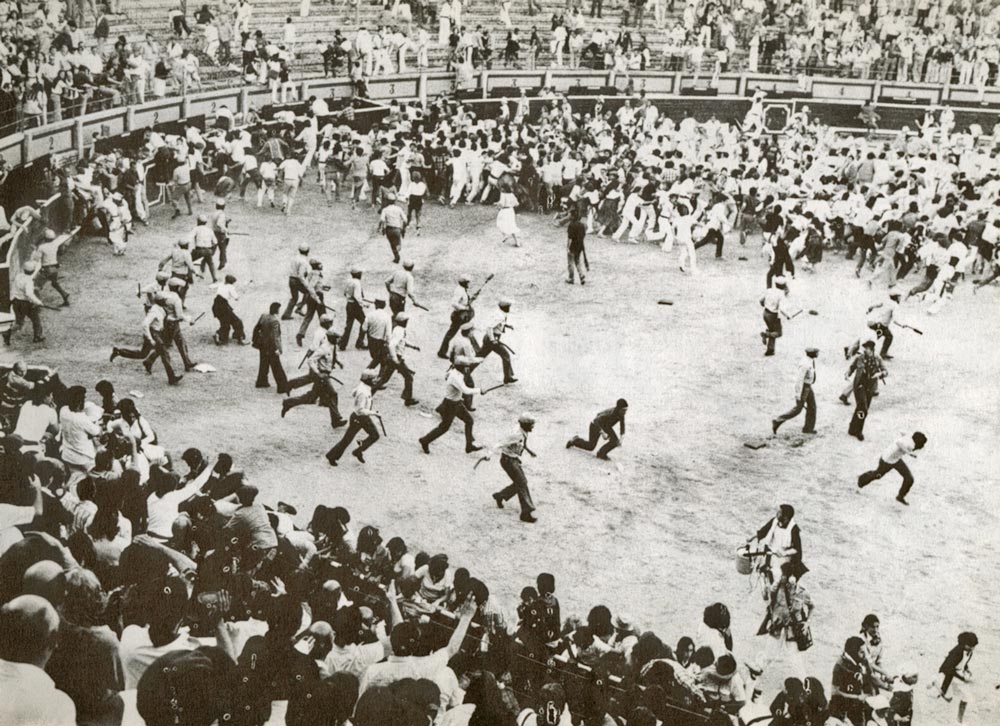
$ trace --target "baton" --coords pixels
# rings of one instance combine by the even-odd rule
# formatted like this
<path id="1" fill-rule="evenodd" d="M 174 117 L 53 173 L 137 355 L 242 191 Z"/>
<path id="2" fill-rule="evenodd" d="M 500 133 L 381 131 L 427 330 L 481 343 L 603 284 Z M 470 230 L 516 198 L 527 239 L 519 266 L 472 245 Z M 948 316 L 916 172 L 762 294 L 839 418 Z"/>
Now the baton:
<path id="1" fill-rule="evenodd" d="M 250 236 L 250 233 L 246 232 L 239 232 L 227 231 L 226 235 L 231 236 Z"/>
<path id="2" fill-rule="evenodd" d="M 415 301 L 412 301 L 415 308 L 421 309 L 425 311 L 429 311 L 429 308 Z"/>
<path id="3" fill-rule="evenodd" d="M 476 292 L 469 298 L 470 304 L 477 299 L 487 284 L 494 278 L 494 274 L 490 273 Z"/>
<path id="4" fill-rule="evenodd" d="M 382 430 L 383 436 L 387 438 L 387 433 L 385 427 L 384 422 L 380 414 L 376 413 L 373 413 L 373 416 L 378 419 L 380 426 Z"/>
<path id="5" fill-rule="evenodd" d="M 43 304 L 42 307 L 52 310 L 59 310 L 62 309 L 58 306 L 46 304 Z"/>
<path id="6" fill-rule="evenodd" d="M 516 355 L 515 351 L 508 345 L 505 343 L 501 341 L 497 341 L 499 345 L 505 348 L 510 354 L 515 355 Z"/>
<path id="7" fill-rule="evenodd" d="M 404 343 L 404 347 L 412 349 L 417 351 L 421 351 L 421 348 L 415 345 L 413 345 L 408 343 Z"/>
<path id="8" fill-rule="evenodd" d="M 587 257 L 586 249 L 584 247 L 583 252 L 583 256 L 585 264 L 586 269 L 589 273 L 590 270 L 589 261 Z"/>
<path id="9" fill-rule="evenodd" d="M 894 323 L 899 327 L 911 330 L 919 335 L 923 335 L 923 331 L 915 327 L 910 326 L 904 324 Z"/>
<path id="10" fill-rule="evenodd" d="M 801 309 L 787 318 L 790 320 L 792 320 L 793 319 L 802 313 L 802 309 Z"/>
<path id="11" fill-rule="evenodd" d="M 473 468 L 474 468 L 475 471 L 481 463 L 488 460 L 488 457 L 485 457 L 485 456 L 478 459 Z"/>
<path id="12" fill-rule="evenodd" d="M 313 352 L 313 350 L 309 349 L 305 354 L 300 362 L 297 367 L 297 369 L 301 369 L 302 366 Z"/>
<path id="13" fill-rule="evenodd" d="M 142 295 L 142 291 L 141 293 L 142 288 L 141 283 L 137 282 L 137 298 L 141 299 Z"/>
<path id="14" fill-rule="evenodd" d="M 328 374 L 328 378 L 332 380 L 341 385 L 343 385 L 342 381 L 333 376 Z"/>
<path id="15" fill-rule="evenodd" d="M 480 391 L 480 395 L 484 395 L 491 391 L 504 387 L 509 384 L 505 383 L 500 383 L 502 384 L 495 385 L 488 388 Z"/>
<path id="16" fill-rule="evenodd" d="M 197 316 L 189 325 L 193 326 L 195 324 L 203 317 L 205 316 L 206 312 L 203 312 Z"/>

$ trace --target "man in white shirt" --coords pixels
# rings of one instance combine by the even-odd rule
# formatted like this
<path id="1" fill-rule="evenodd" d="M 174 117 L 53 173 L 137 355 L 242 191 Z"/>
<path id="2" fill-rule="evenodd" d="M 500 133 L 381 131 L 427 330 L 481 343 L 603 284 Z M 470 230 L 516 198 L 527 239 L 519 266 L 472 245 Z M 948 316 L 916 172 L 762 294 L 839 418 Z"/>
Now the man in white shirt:
<path id="1" fill-rule="evenodd" d="M 22 452 L 29 451 L 43 452 L 42 440 L 47 435 L 54 438 L 59 435 L 58 415 L 54 407 L 52 394 L 51 390 L 45 387 L 36 387 L 33 392 L 32 400 L 25 402 L 22 406 L 19 413 L 16 426 L 13 433 L 23 439 L 24 443 L 21 448 Z"/>
<path id="2" fill-rule="evenodd" d="M 177 480 L 173 474 L 160 472 L 159 476 L 152 478 L 153 490 L 147 498 L 148 520 L 147 530 L 149 534 L 163 541 L 169 540 L 172 535 L 172 526 L 179 513 L 178 508 L 180 503 L 199 491 L 208 479 L 212 472 L 211 468 L 207 467 L 201 474 L 179 489 L 175 488 Z"/>
<path id="3" fill-rule="evenodd" d="M 775 340 L 782 335 L 782 327 L 780 315 L 788 316 L 782 308 L 782 304 L 786 298 L 787 291 L 786 280 L 783 276 L 776 276 L 773 280 L 773 286 L 767 290 L 760 300 L 760 304 L 763 308 L 763 315 L 765 326 L 765 331 L 761 333 L 762 340 L 766 347 L 764 356 L 774 356 Z"/>
<path id="4" fill-rule="evenodd" d="M 239 298 L 235 285 L 237 281 L 236 276 L 227 273 L 223 283 L 218 286 L 212 309 L 213 314 L 219 322 L 219 330 L 212 336 L 217 345 L 223 345 L 228 343 L 231 332 L 235 341 L 240 344 L 245 344 L 245 331 L 243 323 L 234 310 L 233 305 Z"/>
<path id="5" fill-rule="evenodd" d="M 892 469 L 898 471 L 903 479 L 896 501 L 904 505 L 909 505 L 905 498 L 914 483 L 914 477 L 903 459 L 907 456 L 915 456 L 915 451 L 922 449 L 926 443 L 927 438 L 922 432 L 915 432 L 910 436 L 902 435 L 882 454 L 876 469 L 864 473 L 858 477 L 857 486 L 863 488 L 872 482 L 881 478 Z"/>
<path id="6" fill-rule="evenodd" d="M 433 680 L 437 674 L 447 666 L 449 660 L 457 654 L 460 649 L 477 606 L 474 598 L 468 597 L 459 611 L 459 622 L 446 647 L 438 650 L 427 656 L 415 656 L 410 654 L 418 647 L 420 640 L 419 625 L 409 620 L 394 627 L 389 637 L 393 653 L 385 662 L 372 664 L 365 670 L 360 682 L 359 696 L 371 687 L 386 686 L 406 678 Z"/>
<path id="7" fill-rule="evenodd" d="M 302 164 L 294 158 L 290 157 L 281 162 L 278 168 L 283 176 L 282 207 L 285 215 L 289 216 L 303 172 Z"/>
<path id="8" fill-rule="evenodd" d="M 815 434 L 816 404 L 813 388 L 816 378 L 815 359 L 818 355 L 818 348 L 806 348 L 805 357 L 801 363 L 797 372 L 795 389 L 796 401 L 794 408 L 772 420 L 772 431 L 776 435 L 781 424 L 798 416 L 801 411 L 805 408 L 806 418 L 802 433 Z"/>
<path id="9" fill-rule="evenodd" d="M 59 629 L 59 617 L 52 605 L 42 598 L 34 595 L 22 595 L 11 600 L 0 609 L 0 694 L 0 724 L 44 724 L 48 726 L 71 726 L 76 723 L 76 708 L 68 695 L 56 688 L 44 669 L 56 647 Z"/>

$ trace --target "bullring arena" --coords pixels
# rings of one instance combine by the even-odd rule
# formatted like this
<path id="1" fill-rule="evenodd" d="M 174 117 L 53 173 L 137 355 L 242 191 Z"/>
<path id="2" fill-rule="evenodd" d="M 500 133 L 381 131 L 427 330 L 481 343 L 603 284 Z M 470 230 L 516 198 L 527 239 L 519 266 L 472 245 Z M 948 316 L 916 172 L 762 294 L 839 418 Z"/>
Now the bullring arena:
<path id="1" fill-rule="evenodd" d="M 773 356 L 762 355 L 761 297 L 768 289 L 772 232 L 753 233 L 743 244 L 739 228 L 723 225 L 723 258 L 699 248 L 696 274 L 679 267 L 680 244 L 652 240 L 652 226 L 633 244 L 587 232 L 587 285 L 565 285 L 567 231 L 550 212 L 516 210 L 519 247 L 504 242 L 494 202 L 447 205 L 428 193 L 419 230 L 407 228 L 400 255 L 413 263 L 414 296 L 427 310 L 408 305 L 406 364 L 414 371 L 414 406 L 404 405 L 398 374 L 374 398 L 385 435 L 357 461 L 345 455 L 334 469 L 323 456 L 342 435 L 319 405 L 282 412 L 283 395 L 254 386 L 259 354 L 251 345 L 217 345 L 211 279 L 195 279 L 187 295 L 184 333 L 192 361 L 209 366 L 169 386 L 158 362 L 148 375 L 133 360 L 108 360 L 112 349 L 140 345 L 146 287 L 180 238 L 190 237 L 197 215 L 216 211 L 214 188 L 225 192 L 230 238 L 225 272 L 236 276 L 234 310 L 250 333 L 271 302 L 288 302 L 288 269 L 302 243 L 322 265 L 332 331 L 345 327 L 344 287 L 357 267 L 366 299 L 387 297 L 383 282 L 397 269 L 374 207 L 325 198 L 313 168 L 307 168 L 290 214 L 268 204 L 217 185 L 219 170 L 206 173 L 204 200 L 176 216 L 149 174 L 149 226 L 135 224 L 123 255 L 114 257 L 103 219 L 84 216 L 85 194 L 70 217 L 54 195 L 33 222 L 8 236 L 9 298 L 20 270 L 47 227 L 58 232 L 61 280 L 71 304 L 41 313 L 46 339 L 32 344 L 26 323 L 4 350 L 4 363 L 55 370 L 64 386 L 85 386 L 90 402 L 101 403 L 94 384 L 110 380 L 119 398 L 132 398 L 170 463 L 148 462 L 186 474 L 181 453 L 196 446 L 211 464 L 225 451 L 265 505 L 291 504 L 295 527 L 305 529 L 317 504 L 347 509 L 353 538 L 367 525 L 404 539 L 411 555 L 447 553 L 450 572 L 462 567 L 489 586 L 489 607 L 506 615 L 510 660 L 494 674 L 518 701 L 495 724 L 542 703 L 543 683 L 561 682 L 574 718 L 595 724 L 593 674 L 611 669 L 603 710 L 622 724 L 642 723 L 641 702 L 663 723 L 807 723 L 769 709 L 788 677 L 815 677 L 832 700 L 831 671 L 867 613 L 879 615 L 888 683 L 865 693 L 897 705 L 896 693 L 912 693 L 913 724 L 952 724 L 961 699 L 963 723 L 994 724 L 999 713 L 996 608 L 998 421 L 997 285 L 974 286 L 990 275 L 991 263 L 959 272 L 946 304 L 919 295 L 900 301 L 892 351 L 860 441 L 846 434 L 855 407 L 837 400 L 849 384 L 847 348 L 864 335 L 870 307 L 921 282 L 921 266 L 889 286 L 866 266 L 859 274 L 827 227 L 821 263 L 796 258 L 784 301 L 790 314 Z M 393 124 L 389 101 L 431 103 L 444 96 L 458 99 L 481 119 L 495 119 L 502 101 L 514 116 L 520 89 L 527 89 L 532 124 L 550 103 L 566 102 L 582 118 L 600 97 L 608 110 L 650 99 L 663 119 L 694 118 L 699 129 L 730 123 L 748 135 L 750 114 L 764 109 L 756 137 L 773 140 L 781 166 L 790 136 L 806 105 L 817 128 L 832 127 L 830 147 L 886 149 L 926 112 L 955 107 L 953 138 L 980 127 L 968 144 L 991 159 L 997 98 L 918 84 L 724 74 L 707 85 L 682 73 L 636 72 L 581 71 L 482 71 L 471 79 L 435 71 L 370 79 L 367 99 L 353 101 L 347 80 L 308 80 L 296 89 L 298 97 L 329 97 L 333 120 L 363 140 Z M 207 139 L 221 108 L 261 113 L 253 131 L 271 135 L 309 125 L 305 103 L 271 106 L 267 88 L 223 89 L 104 111 L 12 135 L 1 150 L 11 166 L 62 164 L 69 170 L 117 149 L 140 154 L 150 127 L 169 139 L 193 123 Z M 425 454 L 418 440 L 436 425 L 450 363 L 434 355 L 449 323 L 456 280 L 471 277 L 477 337 L 486 331 L 502 298 L 510 301 L 508 345 L 517 381 L 474 398 L 475 439 L 483 451 L 464 453 L 459 422 Z M 722 602 L 731 616 L 731 646 L 748 702 L 737 709 L 704 697 L 646 699 L 629 636 L 652 631 L 670 648 L 684 635 L 701 647 L 704 610 Z M 735 554 L 783 504 L 793 505 L 807 573 L 797 585 L 809 592 L 812 647 L 762 666 L 768 635 L 755 635 L 768 607 L 759 573 L 740 574 Z M 533 634 L 517 602 L 541 571 L 554 575 L 562 619 L 559 646 L 531 651 L 546 674 L 525 681 L 519 669 Z M 524 465 L 538 522 L 519 522 L 516 498 L 499 511 L 491 495 L 510 483 L 492 447 L 514 432 L 524 414 L 535 420 Z M 893 441 L 917 431 L 928 441 L 908 465 L 916 480 L 905 506 L 896 501 L 897 473 L 862 490 L 856 483 Z M 606 461 L 567 445 L 598 413 L 627 399 L 627 432 Z M 800 434 L 797 419 L 772 435 L 772 421 L 800 395 L 800 367 L 807 348 L 815 348 L 816 433 Z M 940 698 L 941 661 L 964 632 L 975 632 L 979 643 L 960 697 Z M 573 640 L 594 605 L 608 606 L 618 628 L 605 648 L 625 657 L 604 662 Z M 355 331 L 334 372 L 343 418 L 370 353 L 354 348 Z M 316 323 L 298 345 L 299 316 L 282 323 L 282 363 L 289 376 L 302 375 Z M 367 605 L 379 580 L 361 564 L 340 580 L 347 598 Z M 480 390 L 504 383 L 499 357 L 489 356 L 472 373 Z M 402 612 L 431 628 L 453 629 L 459 615 L 439 618 L 422 602 Z M 882 128 L 867 134 L 857 113 L 868 100 L 877 100 Z M 871 699 L 863 723 L 905 723 Z M 691 691 L 727 675 L 716 652 Z M 462 664 L 486 663 L 486 645 L 469 635 Z M 282 597 L 291 575 L 275 569 L 265 585 Z M 996 167 L 979 166 L 983 193 L 995 194 Z M 408 723 L 401 715 L 366 721 L 360 707 L 355 724 Z M 201 588 L 196 578 L 185 617 L 193 621 Z M 787 222 L 804 192 L 783 202 Z M 38 295 L 55 307 L 57 294 L 46 286 Z M 233 608 L 222 621 L 248 620 Z M 914 673 L 916 685 L 891 677 Z M 825 713 L 816 723 L 844 723 Z"/>

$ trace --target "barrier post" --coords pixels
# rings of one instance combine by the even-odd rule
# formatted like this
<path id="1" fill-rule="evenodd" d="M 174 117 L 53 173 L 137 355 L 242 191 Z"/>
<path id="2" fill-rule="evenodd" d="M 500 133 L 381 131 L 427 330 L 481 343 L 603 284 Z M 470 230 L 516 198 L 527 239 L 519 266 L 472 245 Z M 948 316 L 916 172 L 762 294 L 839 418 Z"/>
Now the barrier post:
<path id="1" fill-rule="evenodd" d="M 33 129 L 25 129 L 22 134 L 21 149 L 22 164 L 25 164 L 29 162 L 31 158 L 30 152 L 31 150 L 30 146 L 33 136 Z"/>
<path id="2" fill-rule="evenodd" d="M 133 106 L 128 106 L 126 112 L 124 119 L 124 131 L 127 133 L 133 131 L 134 129 L 135 110 Z"/>
<path id="3" fill-rule="evenodd" d="M 182 120 L 186 119 L 190 116 L 191 100 L 189 96 L 185 95 L 182 99 L 180 115 Z"/>
<path id="4" fill-rule="evenodd" d="M 238 104 L 237 112 L 241 114 L 245 115 L 249 108 L 249 88 L 245 87 L 241 89 Z"/>
<path id="5" fill-rule="evenodd" d="M 673 88 L 673 96 L 680 96 L 682 91 L 682 82 L 683 74 L 680 70 L 674 73 Z"/>
<path id="6" fill-rule="evenodd" d="M 79 158 L 83 158 L 84 145 L 84 134 L 83 117 L 80 116 L 76 118 L 73 130 L 73 141 L 78 157 Z"/>
<path id="7" fill-rule="evenodd" d="M 484 100 L 488 98 L 488 87 L 489 71 L 484 67 L 481 72 L 479 77 L 479 81 L 481 93 L 481 98 Z"/>
<path id="8" fill-rule="evenodd" d="M 544 75 L 542 84 L 543 88 L 548 88 L 552 86 L 552 73 L 551 69 L 547 69 Z"/>
<path id="9" fill-rule="evenodd" d="M 428 81 L 426 72 L 421 72 L 418 78 L 417 94 L 419 102 L 422 106 L 426 106 L 427 102 L 427 83 Z"/>
<path id="10" fill-rule="evenodd" d="M 871 91 L 872 95 L 870 99 L 873 102 L 877 102 L 878 98 L 882 95 L 882 82 L 877 80 L 871 87 Z"/>

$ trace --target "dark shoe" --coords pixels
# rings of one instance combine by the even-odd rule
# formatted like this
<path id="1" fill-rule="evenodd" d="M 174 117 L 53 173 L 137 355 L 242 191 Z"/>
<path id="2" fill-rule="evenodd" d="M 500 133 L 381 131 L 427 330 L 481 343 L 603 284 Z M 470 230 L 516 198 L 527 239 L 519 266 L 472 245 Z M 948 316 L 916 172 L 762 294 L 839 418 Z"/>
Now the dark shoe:
<path id="1" fill-rule="evenodd" d="M 283 315 L 280 319 L 284 321 L 291 320 L 292 318 L 291 314 L 287 315 Z"/>
<path id="2" fill-rule="evenodd" d="M 583 286 L 585 285 L 585 281 L 582 277 L 580 280 L 580 285 Z"/>
<path id="3" fill-rule="evenodd" d="M 528 513 L 522 513 L 520 517 L 520 521 L 528 523 L 533 523 L 537 522 L 537 518 L 535 518 L 532 514 Z"/>
<path id="4" fill-rule="evenodd" d="M 905 500 L 905 498 L 901 496 L 896 496 L 896 501 L 904 505 L 908 506 L 909 503 Z"/>
<path id="5" fill-rule="evenodd" d="M 338 465 L 338 460 L 329 456 L 326 457 L 326 458 L 330 466 L 337 467 Z"/>
<path id="6" fill-rule="evenodd" d="M 167 382 L 170 385 L 178 385 L 184 378 L 183 374 L 179 374 Z"/>
<path id="7" fill-rule="evenodd" d="M 864 441 L 864 435 L 860 433 L 856 434 L 850 434 L 850 435 L 855 437 L 856 439 L 860 441 Z"/>
<path id="8" fill-rule="evenodd" d="M 421 448 L 425 454 L 430 454 L 430 451 L 427 443 L 421 438 L 422 439 L 418 439 Z"/>
<path id="9" fill-rule="evenodd" d="M 773 435 L 776 435 L 778 431 L 780 424 L 781 423 L 776 420 L 772 420 L 772 425 L 771 423 Z"/>
<path id="10" fill-rule="evenodd" d="M 69 307 L 70 303 L 68 295 L 63 301 L 62 303 L 62 307 Z"/>
<path id="11" fill-rule="evenodd" d="M 805 429 L 801 432 L 804 434 L 808 434 L 812 435 L 817 434 L 817 430 L 805 430 Z"/>
<path id="12" fill-rule="evenodd" d="M 363 453 L 360 448 L 353 450 L 352 454 L 360 463 L 364 464 L 365 460 L 363 456 Z"/>
<path id="13" fill-rule="evenodd" d="M 268 383 L 259 383 L 259 382 L 255 384 L 255 387 L 259 389 L 265 389 L 270 388 L 270 384 Z"/>
<path id="14" fill-rule="evenodd" d="M 439 351 L 437 354 L 437 357 L 443 359 L 447 360 L 447 354 Z"/>
<path id="15" fill-rule="evenodd" d="M 844 395 L 840 395 L 842 396 L 839 396 L 839 400 L 846 406 L 850 405 L 848 398 Z"/>
<path id="16" fill-rule="evenodd" d="M 289 408 L 287 405 L 287 401 L 282 401 L 281 414 L 281 418 L 284 418 L 289 410 Z"/>
<path id="17" fill-rule="evenodd" d="M 845 346 L 843 349 L 843 351 L 845 359 L 849 359 L 849 348 Z"/>
<path id="18" fill-rule="evenodd" d="M 476 408 L 472 406 L 468 406 L 467 409 L 470 412 L 474 412 L 477 410 Z"/>
<path id="19" fill-rule="evenodd" d="M 181 212 L 179 208 L 175 208 L 173 214 L 171 218 L 172 220 L 177 218 L 177 217 L 181 216 Z"/>
<path id="20" fill-rule="evenodd" d="M 114 362 L 119 353 L 118 349 L 117 348 L 113 348 L 110 355 L 110 362 Z"/>
<path id="21" fill-rule="evenodd" d="M 33 338 L 33 342 L 36 343 L 40 343 L 45 341 L 45 337 L 43 336 L 37 336 Z"/>
<path id="22" fill-rule="evenodd" d="M 196 363 L 190 363 L 192 364 L 185 365 L 185 372 L 189 372 L 195 368 L 198 364 Z"/>
<path id="23" fill-rule="evenodd" d="M 301 348 L 303 345 L 303 336 L 301 335 L 296 335 L 296 342 L 298 347 Z"/>
<path id="24" fill-rule="evenodd" d="M 404 400 L 404 404 L 408 407 L 416 406 L 419 402 L 419 400 L 412 398 Z"/>
<path id="25" fill-rule="evenodd" d="M 213 340 L 216 345 L 222 345 L 222 343 L 218 333 L 217 332 L 213 334 Z"/>
<path id="26" fill-rule="evenodd" d="M 565 283 L 572 285 L 574 284 L 574 281 L 570 279 L 568 279 L 564 281 L 567 282 Z"/>
<path id="27" fill-rule="evenodd" d="M 151 374 L 151 370 L 152 366 L 144 362 L 142 365 L 145 370 L 147 374 Z"/>
<path id="28" fill-rule="evenodd" d="M 574 445 L 574 439 L 572 439 L 567 441 L 565 448 L 568 449 L 572 448 Z"/>
<path id="29" fill-rule="evenodd" d="M 517 382 L 518 380 L 517 378 L 511 377 L 511 378 L 504 380 L 504 384 L 512 384 Z"/>
<path id="30" fill-rule="evenodd" d="M 495 502 L 498 509 L 504 509 L 504 503 L 502 498 L 499 493 L 495 493 L 491 495 Z"/>
<path id="31" fill-rule="evenodd" d="M 765 357 L 769 357 L 774 355 L 775 354 L 774 351 L 766 351 L 764 354 Z"/>
<path id="32" fill-rule="evenodd" d="M 881 357 L 884 360 L 892 360 L 893 356 L 889 354 L 885 353 L 887 354 L 881 354 L 880 358 Z"/>
<path id="33" fill-rule="evenodd" d="M 476 444 L 466 445 L 466 453 L 473 453 L 478 451 L 482 451 L 483 447 Z"/>
<path id="34" fill-rule="evenodd" d="M 866 482 L 863 482 L 863 477 L 859 476 L 857 482 L 857 486 L 860 490 L 861 489 L 868 485 L 867 484 Z"/>
<path id="35" fill-rule="evenodd" d="M 341 418 L 331 422 L 331 427 L 335 429 L 341 427 L 346 426 L 348 422 L 346 419 Z"/>

